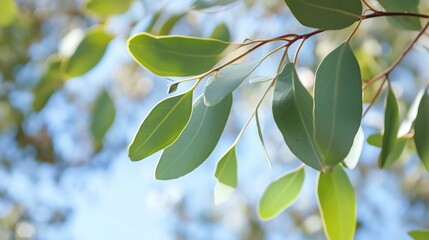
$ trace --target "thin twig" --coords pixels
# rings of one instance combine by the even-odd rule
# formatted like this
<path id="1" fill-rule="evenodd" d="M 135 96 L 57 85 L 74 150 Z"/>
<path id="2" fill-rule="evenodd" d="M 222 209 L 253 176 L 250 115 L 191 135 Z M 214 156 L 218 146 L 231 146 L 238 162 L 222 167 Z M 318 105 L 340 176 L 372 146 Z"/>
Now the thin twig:
<path id="1" fill-rule="evenodd" d="M 369 9 L 375 13 L 379 13 L 381 11 L 379 11 L 374 8 L 369 4 L 368 3 L 366 0 L 362 0 L 363 2 L 368 8 Z"/>
<path id="2" fill-rule="evenodd" d="M 302 38 L 302 39 L 299 45 L 298 46 L 294 56 L 293 62 L 294 66 L 296 64 L 299 52 L 304 43 L 306 39 L 307 38 Z"/>

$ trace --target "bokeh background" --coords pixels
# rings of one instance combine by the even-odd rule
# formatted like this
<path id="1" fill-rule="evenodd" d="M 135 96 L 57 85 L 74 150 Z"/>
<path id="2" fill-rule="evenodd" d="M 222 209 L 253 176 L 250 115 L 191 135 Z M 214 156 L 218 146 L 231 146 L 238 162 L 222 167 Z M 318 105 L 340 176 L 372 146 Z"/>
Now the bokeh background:
<path id="1" fill-rule="evenodd" d="M 270 96 L 263 103 L 260 114 L 263 133 L 272 165 L 270 169 L 253 121 L 238 145 L 239 186 L 229 202 L 216 206 L 213 199 L 213 189 L 216 181 L 213 175 L 216 161 L 230 145 L 251 114 L 267 83 L 253 84 L 245 83 L 236 91 L 233 109 L 224 134 L 216 150 L 206 162 L 191 174 L 176 180 L 166 181 L 155 181 L 154 171 L 159 153 L 139 162 L 131 162 L 127 156 L 127 147 L 143 119 L 155 104 L 167 96 L 167 86 L 170 80 L 156 76 L 136 64 L 127 50 L 127 39 L 134 34 L 145 30 L 158 35 L 165 24 L 176 17 L 170 29 L 163 33 L 208 37 L 219 24 L 227 24 L 233 41 L 268 38 L 287 33 L 305 33 L 312 30 L 300 25 L 293 17 L 282 0 L 199 1 L 221 5 L 203 9 L 195 9 L 193 0 L 135 0 L 125 13 L 102 18 L 84 9 L 84 0 L 16 0 L 18 12 L 11 22 L 0 27 L 0 239 L 33 239 L 50 240 L 73 239 L 85 240 L 102 239 L 215 239 L 325 239 L 317 206 L 315 191 L 316 172 L 308 167 L 304 188 L 294 205 L 274 220 L 263 222 L 257 218 L 257 204 L 266 186 L 280 175 L 299 166 L 299 162 L 288 150 L 272 118 Z M 365 144 L 358 168 L 347 172 L 356 190 L 358 205 L 358 225 L 356 239 L 408 239 L 407 230 L 429 228 L 429 178 L 414 152 L 414 145 L 410 140 L 398 162 L 386 170 L 379 170 L 376 163 L 380 149 Z M 404 49 L 416 33 L 394 29 L 384 18 L 365 20 L 351 43 L 359 60 L 364 81 L 390 65 Z M 415 110 L 411 107 L 429 80 L 429 38 L 426 34 L 390 76 L 395 93 L 399 99 L 403 133 L 408 132 Z M 102 24 L 114 37 L 100 63 L 85 75 L 73 78 L 53 77 L 46 80 L 46 72 L 52 59 L 67 59 L 75 49 L 86 29 Z M 348 36 L 350 29 L 329 31 L 307 40 L 300 53 L 297 65 L 299 74 L 305 86 L 311 90 L 314 79 L 314 73 L 320 60 Z M 95 141 L 91 132 L 91 122 L 104 123 L 109 120 L 96 114 L 96 101 L 99 95 L 106 92 L 112 100 L 115 115 L 113 123 L 101 141 Z M 383 125 L 383 94 L 362 122 L 365 136 L 380 132 Z M 258 70 L 256 75 L 275 75 L 280 55 L 274 53 Z M 279 45 L 270 44 L 254 52 L 245 61 L 258 59 Z M 364 93 L 367 104 L 375 92 L 376 85 Z M 429 12 L 429 1 L 421 1 L 420 12 Z M 179 86 L 179 92 L 186 90 L 190 85 Z M 381 9 L 375 1 L 368 1 L 374 6 Z M 295 50 L 295 45 L 291 50 L 291 58 Z"/>

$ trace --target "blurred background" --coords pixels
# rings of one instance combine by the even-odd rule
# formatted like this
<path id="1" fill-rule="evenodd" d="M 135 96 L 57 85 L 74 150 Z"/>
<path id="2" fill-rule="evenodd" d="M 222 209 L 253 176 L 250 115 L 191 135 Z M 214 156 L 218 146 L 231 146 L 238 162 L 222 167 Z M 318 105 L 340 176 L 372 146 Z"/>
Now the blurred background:
<path id="1" fill-rule="evenodd" d="M 239 179 L 238 189 L 228 202 L 215 206 L 213 197 L 215 162 L 230 145 L 251 114 L 267 83 L 243 84 L 235 94 L 233 109 L 224 134 L 217 148 L 204 164 L 187 176 L 172 181 L 155 181 L 154 171 L 159 153 L 139 162 L 131 162 L 127 156 L 127 148 L 144 117 L 157 102 L 168 96 L 167 87 L 171 80 L 157 77 L 136 64 L 127 50 L 127 38 L 136 33 L 146 31 L 158 35 L 174 34 L 209 37 L 216 28 L 222 25 L 224 36 L 236 42 L 273 37 L 287 33 L 305 33 L 312 30 L 302 26 L 295 20 L 282 0 L 175 0 L 127 0 L 126 8 L 109 13 L 90 6 L 88 0 L 0 0 L 0 12 L 0 240 L 23 239 L 59 240 L 64 239 L 202 239 L 324 239 L 315 193 L 317 172 L 308 167 L 304 188 L 294 205 L 274 220 L 263 222 L 257 218 L 257 204 L 264 190 L 272 180 L 301 164 L 287 148 L 272 118 L 269 95 L 260 109 L 261 125 L 272 167 L 268 163 L 258 137 L 255 122 L 250 125 L 237 147 Z M 398 161 L 387 170 L 379 170 L 376 163 L 381 149 L 365 144 L 358 168 L 347 172 L 356 190 L 358 206 L 358 224 L 356 239 L 408 239 L 407 230 L 429 228 L 429 177 L 414 152 L 414 144 L 410 139 Z M 384 18 L 365 20 L 351 43 L 360 63 L 364 81 L 387 68 L 399 55 L 414 36 L 415 32 L 396 30 Z M 416 110 L 412 106 L 429 80 L 429 38 L 426 34 L 390 76 L 395 93 L 399 99 L 403 134 L 409 131 Z M 61 72 L 62 63 L 70 58 L 89 29 L 99 26 L 112 38 L 96 67 L 78 76 L 70 77 Z M 312 89 L 315 71 L 320 60 L 348 36 L 350 29 L 320 34 L 306 41 L 299 55 L 297 66 L 302 81 L 308 89 Z M 383 93 L 363 122 L 365 137 L 381 131 L 383 125 L 384 97 Z M 274 54 L 254 73 L 263 76 L 274 76 L 281 55 Z M 279 45 L 273 43 L 253 52 L 245 61 L 259 59 Z M 365 92 L 366 107 L 379 86 L 375 84 Z M 421 1 L 420 12 L 429 12 L 429 1 Z M 182 84 L 177 92 L 185 91 L 190 85 Z M 369 1 L 376 9 L 381 7 L 374 1 Z M 295 51 L 295 45 L 290 51 L 292 58 Z"/>

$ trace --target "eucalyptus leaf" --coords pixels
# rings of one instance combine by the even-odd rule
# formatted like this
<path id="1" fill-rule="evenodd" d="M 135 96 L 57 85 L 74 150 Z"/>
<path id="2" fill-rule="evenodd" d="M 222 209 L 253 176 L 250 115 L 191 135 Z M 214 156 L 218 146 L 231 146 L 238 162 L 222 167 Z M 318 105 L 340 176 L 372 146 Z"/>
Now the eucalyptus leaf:
<path id="1" fill-rule="evenodd" d="M 418 0 L 377 0 L 387 11 L 392 12 L 409 12 L 418 13 L 418 6 L 420 1 Z M 393 26 L 400 29 L 405 30 L 409 30 L 418 31 L 422 28 L 419 18 L 410 16 L 391 16 L 387 18 L 389 22 Z"/>
<path id="2" fill-rule="evenodd" d="M 159 32 L 159 35 L 166 35 L 170 34 L 173 28 L 176 24 L 178 22 L 186 15 L 186 13 L 182 13 L 180 14 L 174 15 L 172 16 L 164 23 Z"/>
<path id="3" fill-rule="evenodd" d="M 261 219 L 266 220 L 272 219 L 278 215 L 287 208 L 295 201 L 299 194 L 305 179 L 305 175 L 304 166 L 292 172 L 287 173 L 279 178 L 272 182 L 264 192 L 258 206 L 258 213 Z"/>
<path id="4" fill-rule="evenodd" d="M 359 19 L 362 11 L 362 4 L 360 0 L 290 0 L 284 0 L 292 13 L 299 22 L 305 26 L 315 28 L 335 30 L 333 29 L 342 29 L 349 26 Z"/>
<path id="5" fill-rule="evenodd" d="M 192 90 L 185 93 L 164 99 L 153 108 L 143 122 L 135 136 L 133 141 L 129 147 L 128 154 L 130 159 L 134 161 L 140 160 L 146 158 L 154 153 L 167 147 L 173 143 L 180 135 L 190 119 L 192 111 Z"/>
<path id="6" fill-rule="evenodd" d="M 128 49 L 137 62 L 155 74 L 162 76 L 188 76 L 201 74 L 213 68 L 221 58 L 223 53 L 230 43 L 214 39 L 177 36 L 163 36 L 159 37 L 146 33 L 140 33 L 131 37 L 128 41 Z"/>
<path id="7" fill-rule="evenodd" d="M 395 145 L 394 146 L 388 154 L 387 159 L 386 158 L 385 163 L 384 168 L 388 168 L 391 165 L 399 158 L 403 151 L 408 141 L 409 137 L 407 136 L 403 136 L 399 138 L 398 137 L 395 141 Z M 374 134 L 370 136 L 369 136 L 367 140 L 368 143 L 373 146 L 377 147 L 382 148 L 383 139 L 383 135 L 379 134 Z"/>
<path id="8" fill-rule="evenodd" d="M 354 190 L 344 170 L 340 167 L 336 167 L 331 173 L 320 174 L 319 177 L 317 190 L 319 207 L 321 212 L 325 233 L 329 240 L 353 240 L 356 227 L 356 202 Z"/>
<path id="9" fill-rule="evenodd" d="M 315 132 L 313 122 L 313 100 L 311 96 L 300 81 L 292 63 L 288 63 L 279 76 L 275 84 L 272 107 L 273 116 L 278 128 L 282 134 L 285 141 L 292 153 L 300 160 L 309 166 L 319 171 L 325 171 L 324 161 L 319 150 L 314 137 Z"/>
<path id="10" fill-rule="evenodd" d="M 92 113 L 92 116 L 90 126 L 95 148 L 98 150 L 101 148 L 104 136 L 109 129 L 113 123 L 115 118 L 115 108 L 114 104 L 107 91 L 103 90 L 96 99 Z"/>
<path id="11" fill-rule="evenodd" d="M 121 14 L 126 12 L 130 7 L 134 0 L 90 0 L 86 2 L 85 8 L 88 10 L 98 15 L 106 17 L 107 16 Z"/>
<path id="12" fill-rule="evenodd" d="M 350 169 L 354 169 L 356 167 L 361 155 L 364 142 L 365 138 L 364 133 L 362 128 L 359 128 L 359 129 L 354 139 L 353 145 L 352 146 L 348 154 L 344 160 L 344 162 L 343 160 L 345 166 Z"/>
<path id="13" fill-rule="evenodd" d="M 427 87 L 425 93 L 420 102 L 417 115 L 415 122 L 414 131 L 415 129 L 414 139 L 418 155 L 429 173 L 429 96 Z"/>
<path id="14" fill-rule="evenodd" d="M 204 162 L 214 149 L 218 142 L 223 131 L 229 115 L 232 103 L 232 95 L 230 95 L 215 106 L 209 107 L 204 104 L 203 94 L 194 103 L 192 115 L 188 124 L 178 139 L 174 143 L 164 150 L 161 156 L 156 169 L 156 178 L 164 180 L 177 178 L 188 174 Z"/>
<path id="15" fill-rule="evenodd" d="M 40 111 L 46 104 L 49 100 L 53 93 L 58 89 L 63 86 L 64 83 L 60 68 L 61 66 L 61 60 L 57 58 L 51 61 L 48 66 L 38 83 L 33 90 L 34 97 L 33 102 L 33 107 L 35 111 Z"/>
<path id="16" fill-rule="evenodd" d="M 230 32 L 226 24 L 222 23 L 217 26 L 216 27 L 213 31 L 211 36 L 210 37 L 210 38 L 217 39 L 223 41 L 228 42 L 232 39 L 231 38 Z"/>
<path id="17" fill-rule="evenodd" d="M 425 240 L 429 239 L 429 230 L 413 230 L 415 231 L 410 231 L 409 234 L 414 240 Z"/>
<path id="18" fill-rule="evenodd" d="M 260 125 L 259 112 L 257 108 L 255 112 L 255 117 L 257 129 L 259 138 L 263 148 L 263 150 L 267 160 L 270 167 L 271 168 L 272 166 L 270 158 L 267 150 L 265 144 L 262 132 L 262 130 Z"/>
<path id="19" fill-rule="evenodd" d="M 394 93 L 389 83 L 385 107 L 384 131 L 382 143 L 382 148 L 380 156 L 379 163 L 380 168 L 384 168 L 386 164 L 387 158 L 390 152 L 394 149 L 397 136 L 399 128 L 399 110 L 397 101 Z"/>
<path id="20" fill-rule="evenodd" d="M 316 73 L 314 100 L 315 101 L 314 112 L 316 134 L 315 134 L 318 145 L 325 160 L 325 165 L 329 167 L 333 167 L 344 160 L 350 150 L 355 136 L 360 126 L 362 111 L 362 86 L 360 68 L 356 58 L 349 44 L 345 41 L 325 57 L 319 66 Z"/>
<path id="21" fill-rule="evenodd" d="M 18 8 L 16 3 L 15 0 L 1 0 L 0 3 L 0 27 L 4 27 L 9 25 L 12 23 L 16 16 L 18 12 Z"/>
<path id="22" fill-rule="evenodd" d="M 236 149 L 235 144 L 223 155 L 217 164 L 215 172 L 215 176 L 219 183 L 217 186 L 217 189 L 215 189 L 215 204 L 219 204 L 227 200 L 227 195 L 231 196 L 231 190 L 235 189 L 237 185 L 237 168 Z M 225 195 L 225 192 L 230 194 Z"/>
<path id="23" fill-rule="evenodd" d="M 237 64 L 232 64 L 225 67 L 220 70 L 211 80 L 207 85 L 205 89 L 204 96 L 204 101 L 207 106 L 213 106 L 217 104 L 236 89 L 261 63 L 260 61 L 254 61 L 252 62 L 243 63 Z"/>
<path id="24" fill-rule="evenodd" d="M 254 84 L 259 83 L 267 82 L 272 80 L 276 77 L 274 76 L 266 76 L 254 75 L 250 77 L 249 82 L 250 83 Z"/>
<path id="25" fill-rule="evenodd" d="M 95 67 L 102 58 L 106 50 L 108 45 L 113 38 L 113 36 L 107 33 L 100 27 L 96 27 L 87 31 L 84 37 L 73 54 L 69 59 L 65 61 L 64 69 L 66 74 L 71 77 L 76 77 L 82 75 L 86 73 L 90 70 Z"/>

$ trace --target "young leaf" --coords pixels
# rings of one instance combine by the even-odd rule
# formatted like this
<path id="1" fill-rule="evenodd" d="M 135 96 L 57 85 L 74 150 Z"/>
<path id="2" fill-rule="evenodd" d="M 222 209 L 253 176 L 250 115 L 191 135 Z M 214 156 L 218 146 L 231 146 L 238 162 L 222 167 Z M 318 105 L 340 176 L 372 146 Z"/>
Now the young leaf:
<path id="1" fill-rule="evenodd" d="M 325 57 L 318 68 L 316 73 L 314 101 L 315 101 L 314 113 L 315 119 L 316 140 L 324 158 L 327 166 L 333 167 L 344 160 L 350 150 L 355 136 L 360 126 L 362 111 L 362 87 L 360 70 L 359 65 L 353 52 L 348 43 L 344 42 L 333 51 Z"/>
<path id="2" fill-rule="evenodd" d="M 415 130 L 414 138 L 417 152 L 422 162 L 426 168 L 429 173 L 429 95 L 427 92 L 428 88 L 423 96 L 419 106 L 414 128 Z"/>
<path id="3" fill-rule="evenodd" d="M 410 231 L 409 234 L 414 240 L 425 240 L 429 239 L 429 230 L 413 230 L 415 231 Z"/>
<path id="4" fill-rule="evenodd" d="M 305 26 L 315 28 L 335 30 L 333 29 L 342 29 L 349 26 L 359 19 L 362 11 L 362 5 L 360 0 L 323 0 L 325 1 L 317 0 L 284 0 L 292 13 L 299 22 Z"/>
<path id="5" fill-rule="evenodd" d="M 52 95 L 58 88 L 62 87 L 64 83 L 62 77 L 60 69 L 61 63 L 60 59 L 54 59 L 49 64 L 46 70 L 42 76 L 40 80 L 33 90 L 34 97 L 33 102 L 33 107 L 35 111 L 40 111 L 46 104 Z"/>
<path id="6" fill-rule="evenodd" d="M 141 33 L 133 36 L 128 40 L 128 49 L 137 62 L 155 74 L 162 76 L 188 76 L 201 74 L 211 69 L 220 60 L 221 55 L 230 43 L 212 39 L 178 36 L 165 36 L 159 37 L 146 33 Z"/>
<path id="7" fill-rule="evenodd" d="M 359 161 L 363 146 L 364 140 L 365 138 L 364 133 L 362 128 L 359 128 L 359 129 L 354 139 L 353 145 L 352 146 L 348 154 L 344 160 L 344 162 L 343 160 L 345 166 L 350 169 L 354 169 Z"/>
<path id="8" fill-rule="evenodd" d="M 252 62 L 229 65 L 225 67 L 218 72 L 217 77 L 214 77 L 207 85 L 205 89 L 204 96 L 204 101 L 207 106 L 213 106 L 217 104 L 221 101 L 228 95 L 234 91 L 261 63 L 260 61 L 254 61 Z"/>
<path id="9" fill-rule="evenodd" d="M 222 23 L 223 24 L 218 25 L 214 30 L 210 38 L 217 39 L 222 41 L 229 42 L 231 39 L 230 32 L 226 24 Z"/>
<path id="10" fill-rule="evenodd" d="M 204 102 L 202 94 L 194 103 L 192 116 L 188 124 L 178 139 L 172 145 L 165 149 L 161 156 L 156 169 L 156 178 L 164 180 L 177 178 L 185 175 L 192 171 L 204 162 L 214 149 L 218 142 L 223 131 L 231 109 L 232 101 L 232 96 L 231 94 L 214 107 L 207 107 Z"/>
<path id="11" fill-rule="evenodd" d="M 106 50 L 108 45 L 113 38 L 113 36 L 106 33 L 102 28 L 98 27 L 97 28 L 93 28 L 88 31 L 74 53 L 69 59 L 65 61 L 65 65 L 64 67 L 65 73 L 71 77 L 76 77 L 84 74 L 90 70 L 97 65 L 102 58 Z"/>
<path id="12" fill-rule="evenodd" d="M 279 76 L 275 84 L 272 107 L 273 116 L 278 128 L 282 134 L 285 141 L 289 148 L 296 157 L 309 166 L 319 171 L 325 171 L 324 165 L 324 161 L 315 142 L 314 135 L 315 134 L 313 122 L 313 100 L 311 96 L 301 83 L 299 79 L 293 64 L 289 63 L 284 68 L 282 72 Z"/>
<path id="13" fill-rule="evenodd" d="M 180 135 L 190 119 L 192 111 L 192 90 L 183 94 L 167 98 L 156 105 L 150 112 L 141 125 L 135 136 L 133 141 L 129 147 L 128 154 L 130 159 L 134 161 L 140 160 L 146 158 L 154 153 L 167 147 L 173 143 Z"/>
<path id="14" fill-rule="evenodd" d="M 326 236 L 331 240 L 353 240 L 356 227 L 356 201 L 353 187 L 344 171 L 341 167 L 337 167 L 330 173 L 320 174 L 318 184 L 318 200 L 324 226 Z"/>
<path id="15" fill-rule="evenodd" d="M 110 128 L 114 121 L 115 115 L 115 108 L 114 104 L 107 91 L 103 90 L 100 94 L 96 100 L 92 113 L 91 123 L 90 127 L 94 142 L 94 145 L 97 150 L 101 148 L 104 136 L 108 129 Z"/>
<path id="16" fill-rule="evenodd" d="M 112 15 L 115 15 L 125 13 L 130 7 L 133 2 L 133 0 L 107 0 L 109 1 L 103 0 L 91 0 L 86 3 L 85 8 L 91 12 L 104 17 Z"/>
<path id="17" fill-rule="evenodd" d="M 12 23 L 12 22 L 15 18 L 18 11 L 18 8 L 15 2 L 15 0 L 1 0 L 0 3 L 0 27 L 3 27 L 7 26 Z"/>
<path id="18" fill-rule="evenodd" d="M 228 199 L 233 192 L 237 185 L 237 162 L 235 148 L 235 144 L 222 156 L 218 163 L 216 167 L 215 176 L 218 181 L 217 189 L 216 187 L 215 192 L 215 203 L 218 204 L 222 203 Z M 230 194 L 224 194 L 228 192 Z"/>
<path id="19" fill-rule="evenodd" d="M 274 181 L 269 186 L 265 191 L 259 203 L 258 208 L 258 213 L 261 219 L 266 220 L 272 219 L 278 215 L 287 208 L 295 201 L 299 194 L 301 190 L 305 177 L 305 173 L 304 166 L 292 172 L 287 173 Z"/>
<path id="20" fill-rule="evenodd" d="M 394 149 L 397 136 L 399 127 L 399 113 L 398 104 L 395 95 L 389 83 L 388 90 L 385 107 L 384 132 L 382 142 L 382 148 L 379 160 L 379 164 L 380 168 L 384 168 L 388 157 L 389 153 Z"/>
<path id="21" fill-rule="evenodd" d="M 255 117 L 257 129 L 259 138 L 263 148 L 264 152 L 265 155 L 267 160 L 270 167 L 270 169 L 272 165 L 271 162 L 268 152 L 265 146 L 265 145 L 261 128 L 260 123 L 258 109 L 255 112 Z"/>
<path id="22" fill-rule="evenodd" d="M 418 11 L 419 0 L 378 0 L 381 5 L 388 11 L 393 12 L 412 12 L 417 13 Z M 419 18 L 407 16 L 392 16 L 387 18 L 391 25 L 400 29 L 418 31 L 422 28 Z"/>

